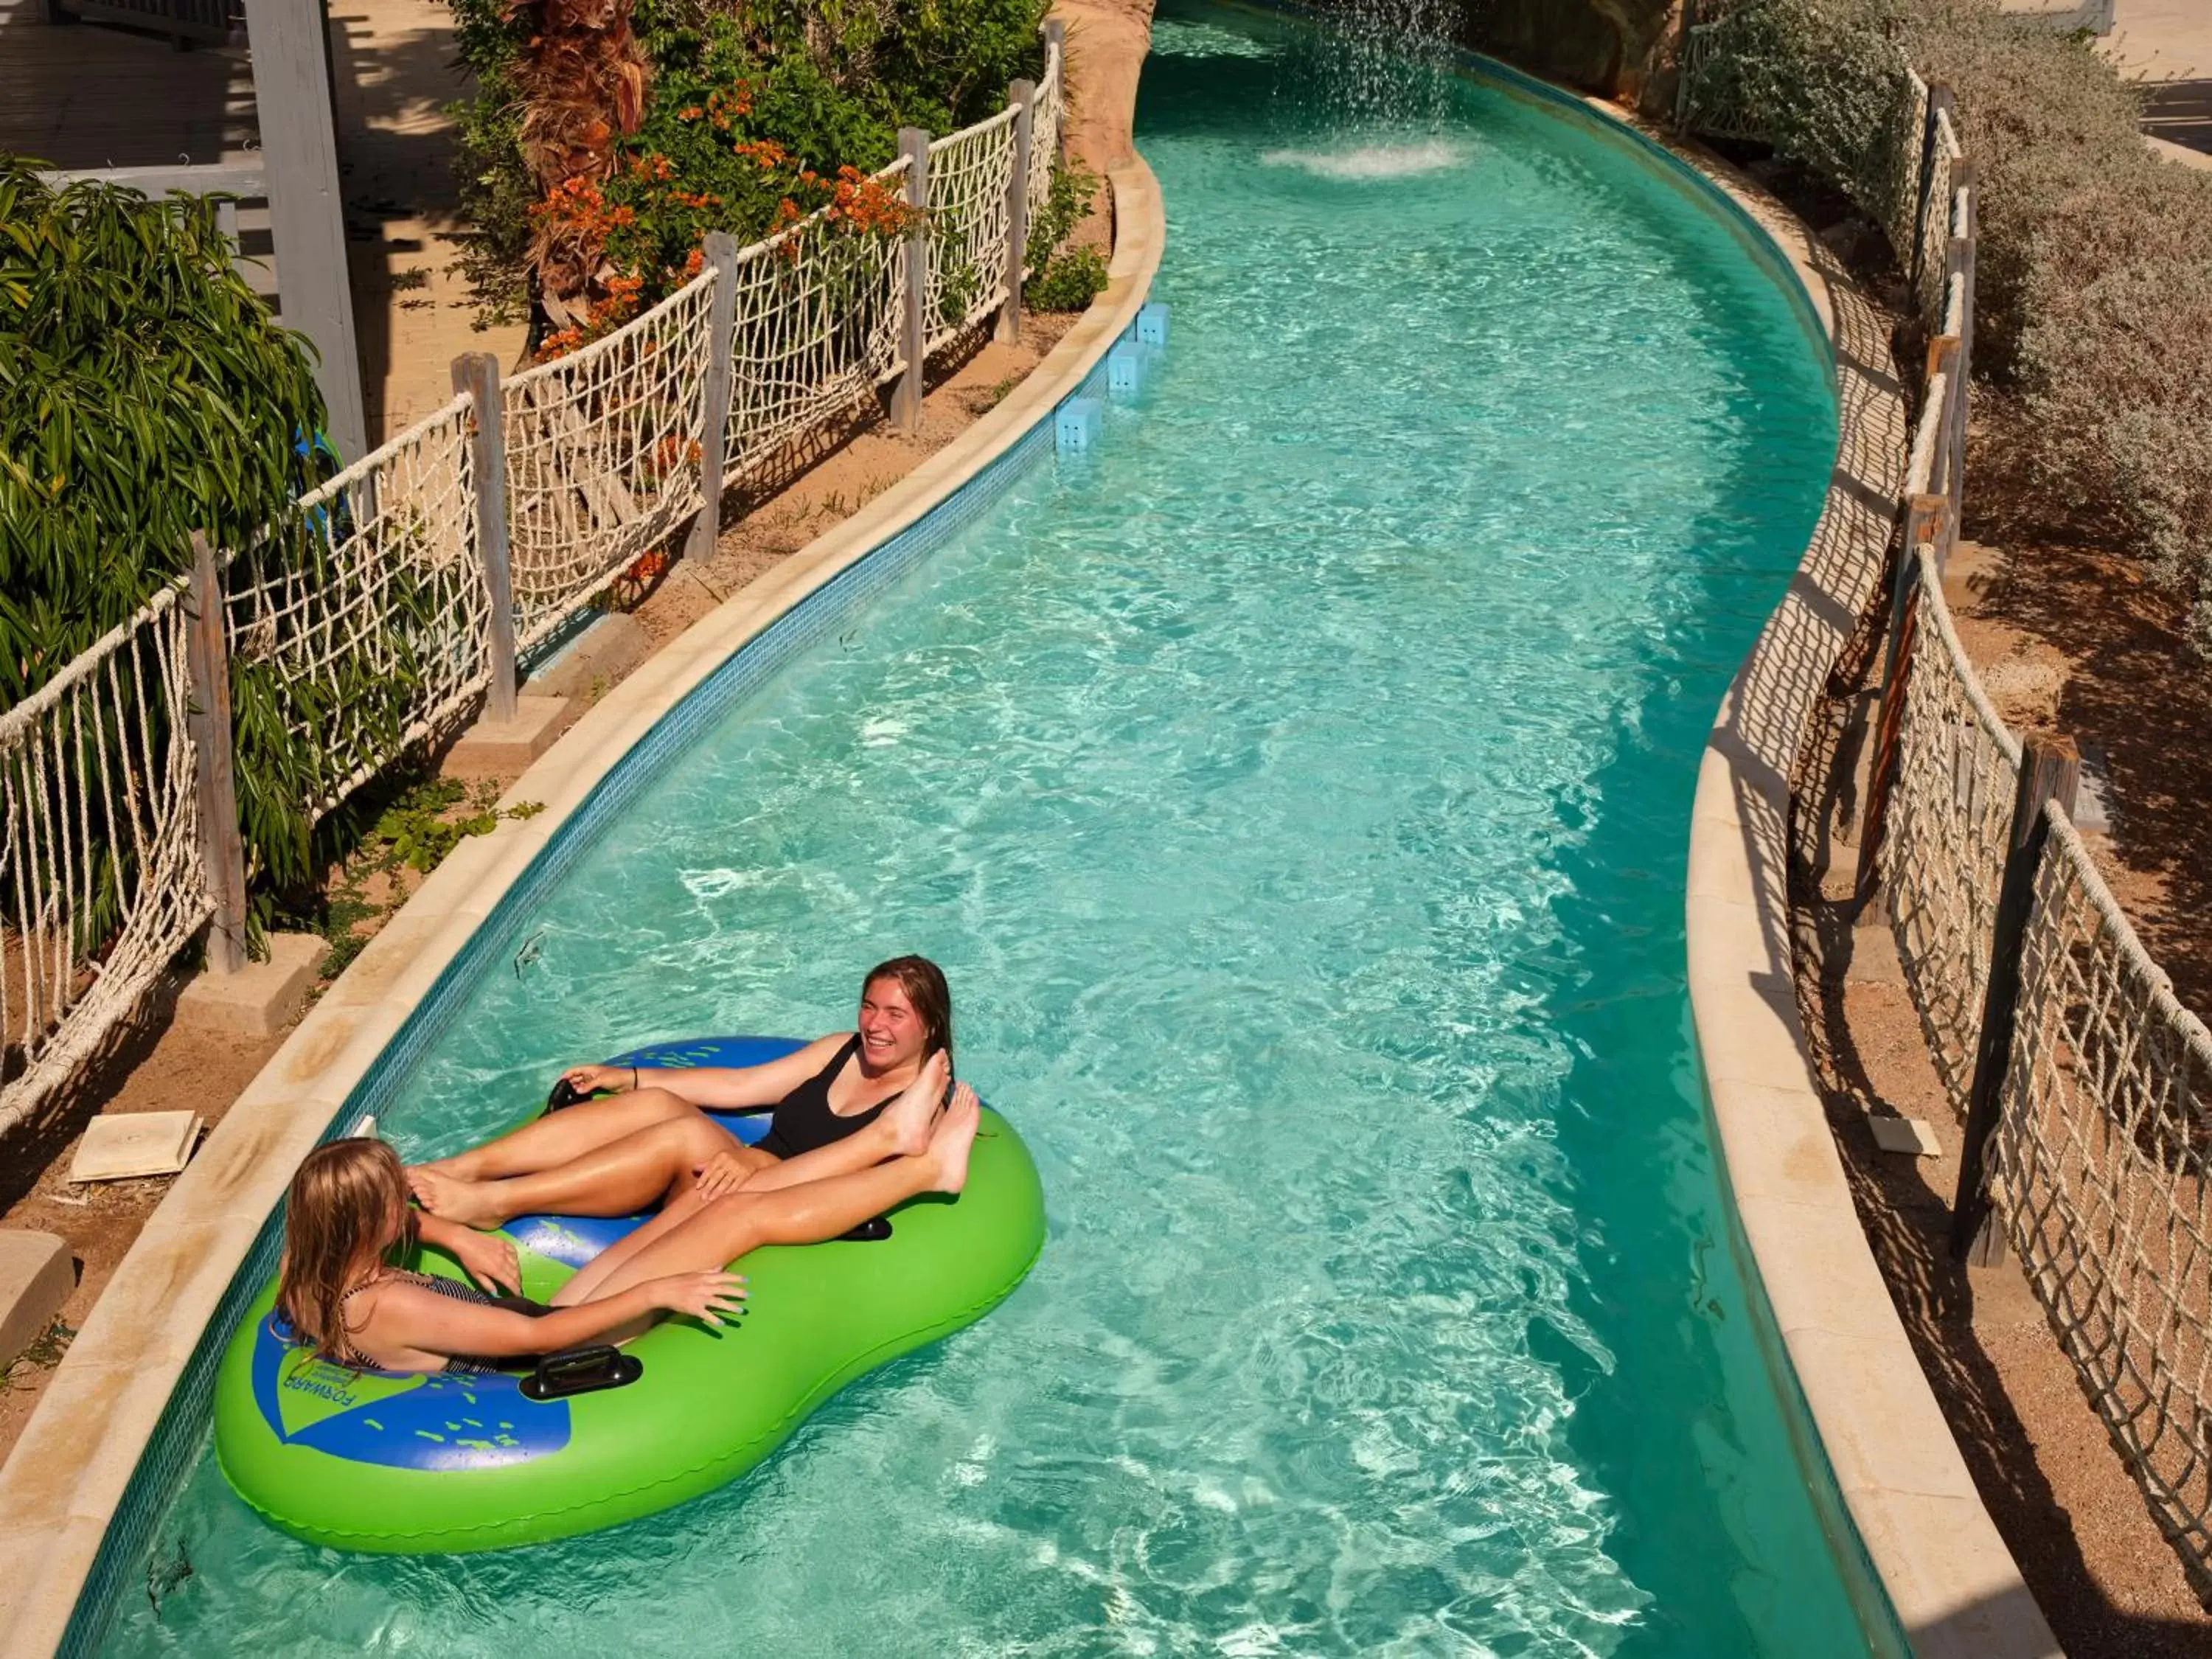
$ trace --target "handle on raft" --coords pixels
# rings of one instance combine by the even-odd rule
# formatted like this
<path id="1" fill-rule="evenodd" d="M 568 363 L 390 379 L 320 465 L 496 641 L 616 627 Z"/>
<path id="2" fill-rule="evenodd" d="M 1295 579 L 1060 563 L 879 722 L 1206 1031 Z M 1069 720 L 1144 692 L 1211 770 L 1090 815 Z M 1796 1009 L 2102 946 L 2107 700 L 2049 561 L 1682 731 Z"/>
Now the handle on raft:
<path id="1" fill-rule="evenodd" d="M 541 1357 L 532 1375 L 520 1382 L 520 1391 L 532 1401 L 543 1401 L 623 1387 L 637 1381 L 644 1370 L 641 1361 L 609 1344 L 593 1344 L 563 1350 Z"/>
<path id="2" fill-rule="evenodd" d="M 546 1109 L 549 1112 L 562 1109 L 582 1102 L 589 1097 L 586 1093 L 576 1089 L 564 1075 L 556 1079 L 547 1097 Z"/>

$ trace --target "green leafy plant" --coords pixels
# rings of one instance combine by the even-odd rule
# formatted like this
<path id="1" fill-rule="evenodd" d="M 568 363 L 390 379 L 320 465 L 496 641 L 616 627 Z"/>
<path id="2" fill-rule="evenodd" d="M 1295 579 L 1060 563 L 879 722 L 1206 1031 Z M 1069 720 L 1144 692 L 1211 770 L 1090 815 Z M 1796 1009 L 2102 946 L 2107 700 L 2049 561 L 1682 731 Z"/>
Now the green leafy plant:
<path id="1" fill-rule="evenodd" d="M 387 847 L 392 861 L 426 874 L 436 867 L 465 837 L 491 834 L 501 819 L 526 819 L 543 811 L 543 803 L 524 802 L 505 811 L 495 806 L 496 786 L 482 787 L 472 795 L 459 781 L 438 777 L 409 789 L 382 812 L 374 827 L 374 836 Z M 466 808 L 457 817 L 456 808 Z"/>
<path id="2" fill-rule="evenodd" d="M 1107 285 L 1107 261 L 1102 248 L 1089 245 L 1068 246 L 1069 240 L 1090 213 L 1098 189 L 1097 177 L 1077 161 L 1055 166 L 1046 199 L 1033 206 L 1024 260 L 1030 275 L 1024 287 L 1024 303 L 1039 311 L 1070 311 L 1083 309 Z"/>
<path id="3" fill-rule="evenodd" d="M 279 325 L 234 269 L 211 201 L 173 197 L 159 202 L 105 183 L 48 186 L 26 158 L 0 155 L 0 707 L 20 700 L 190 566 L 191 532 L 234 548 L 282 516 L 313 477 L 300 442 L 319 428 L 324 415 L 305 338 Z"/>

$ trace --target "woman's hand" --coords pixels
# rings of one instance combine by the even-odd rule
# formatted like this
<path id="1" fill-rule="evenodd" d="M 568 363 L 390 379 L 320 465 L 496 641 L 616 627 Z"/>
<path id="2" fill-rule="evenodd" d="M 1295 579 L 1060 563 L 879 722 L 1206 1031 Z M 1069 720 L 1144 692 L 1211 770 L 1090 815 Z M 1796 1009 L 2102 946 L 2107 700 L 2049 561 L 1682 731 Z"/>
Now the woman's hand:
<path id="1" fill-rule="evenodd" d="M 580 1096 L 587 1096 L 601 1091 L 619 1092 L 632 1090 L 637 1079 L 637 1069 L 629 1066 L 582 1065 L 572 1067 L 562 1073 L 562 1079 Z"/>
<path id="2" fill-rule="evenodd" d="M 439 1242 L 480 1285 L 520 1296 L 520 1280 L 516 1248 L 510 1240 L 499 1235 L 463 1228 Z"/>
<path id="3" fill-rule="evenodd" d="M 647 1282 L 643 1286 L 652 1306 L 674 1313 L 688 1314 L 717 1328 L 740 1313 L 746 1293 L 744 1278 L 720 1269 L 670 1275 Z"/>
<path id="4" fill-rule="evenodd" d="M 715 1199 L 737 1190 L 744 1184 L 750 1173 L 733 1152 L 718 1152 L 694 1170 L 696 1194 L 703 1200 Z"/>

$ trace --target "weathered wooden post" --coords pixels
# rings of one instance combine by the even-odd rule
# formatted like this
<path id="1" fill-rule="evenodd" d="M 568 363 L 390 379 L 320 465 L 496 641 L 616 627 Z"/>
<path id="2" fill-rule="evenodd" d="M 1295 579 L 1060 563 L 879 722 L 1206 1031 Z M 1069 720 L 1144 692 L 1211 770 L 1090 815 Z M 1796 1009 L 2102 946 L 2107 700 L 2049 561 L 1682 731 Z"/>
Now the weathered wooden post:
<path id="1" fill-rule="evenodd" d="M 210 968 L 220 974 L 235 974 L 246 965 L 246 885 L 242 836 L 238 817 L 233 759 L 233 725 L 222 588 L 213 551 L 203 534 L 192 532 L 193 562 L 189 579 L 187 652 L 191 696 L 188 723 L 196 751 L 197 799 L 204 866 L 214 909 L 206 949 Z"/>
<path id="2" fill-rule="evenodd" d="M 1990 946 L 1990 963 L 1971 1086 L 1950 1239 L 1954 1255 L 1989 1266 L 2002 1256 L 2002 1236 L 1982 1237 L 1991 1210 L 1988 1188 L 1988 1146 L 1999 1122 L 2021 989 L 2022 945 L 2033 905 L 2035 880 L 2049 836 L 2045 804 L 2054 800 L 2070 817 L 2080 779 L 2080 755 L 2071 738 L 2031 736 L 2025 740 Z"/>
<path id="3" fill-rule="evenodd" d="M 370 449 L 361 384 L 359 344 L 352 308 L 339 156 L 335 134 L 326 9 L 284 0 L 246 0 L 253 91 L 278 282 L 286 325 L 302 331 L 319 348 L 314 374 L 325 403 L 325 428 L 344 464 L 359 460 Z"/>
<path id="4" fill-rule="evenodd" d="M 1911 497 L 1907 504 L 1892 599 L 1888 641 L 1875 725 L 1875 744 L 1860 829 L 1858 855 L 1852 890 L 1853 911 L 1862 911 L 1872 897 L 1877 875 L 1876 859 L 1896 769 L 1906 684 L 1912 666 L 1917 614 L 1913 601 L 1920 568 L 1940 535 L 1948 505 L 1941 495 L 1923 495 Z"/>
<path id="5" fill-rule="evenodd" d="M 712 232 L 704 239 L 705 258 L 715 274 L 710 313 L 709 362 L 702 398 L 700 452 L 701 509 L 686 540 L 686 556 L 702 560 L 711 556 L 719 539 L 725 468 L 725 445 L 732 393 L 737 245 L 733 237 L 724 232 Z"/>
<path id="6" fill-rule="evenodd" d="M 1970 379 L 1975 326 L 1976 287 L 1976 252 L 1978 231 L 1978 180 L 1977 166 L 1970 161 L 1960 161 L 1953 169 L 1954 194 L 1963 193 L 1966 205 L 1965 223 L 1958 228 L 1963 234 L 1950 239 L 1948 263 L 1962 278 L 1962 303 L 1954 360 L 1954 428 L 1951 441 L 1954 520 L 1962 516 Z"/>
<path id="7" fill-rule="evenodd" d="M 485 578 L 489 611 L 487 651 L 489 678 L 485 715 L 492 723 L 512 723 L 518 715 L 516 655 L 507 519 L 502 408 L 498 360 L 488 353 L 457 356 L 451 366 L 453 386 L 472 400 L 471 470 L 475 488 L 478 550 Z"/>
<path id="8" fill-rule="evenodd" d="M 1938 541 L 1936 556 L 1938 570 L 1947 562 L 1951 542 L 1956 532 L 1959 492 L 1954 487 L 1959 459 L 1954 446 L 1956 422 L 1954 417 L 1960 391 L 1956 375 L 1960 342 L 1955 336 L 1940 335 L 1927 344 L 1924 384 L 1934 397 L 1940 388 L 1941 407 L 1934 412 L 1934 439 L 1927 489 L 1944 498 L 1948 506 L 1944 534 Z"/>
<path id="9" fill-rule="evenodd" d="M 1052 17 L 1044 21 L 1041 29 L 1047 48 L 1048 58 L 1055 53 L 1059 57 L 1060 85 L 1062 94 L 1061 107 L 1065 109 L 1066 73 L 1066 21 L 1064 18 Z M 1059 158 L 1056 149 L 1055 161 Z"/>
<path id="10" fill-rule="evenodd" d="M 927 339 L 926 316 L 929 254 L 927 222 L 924 219 L 909 233 L 905 249 L 905 293 L 901 331 L 903 368 L 892 398 L 890 416 L 894 426 L 908 434 L 917 431 L 921 422 Z M 900 154 L 909 161 L 906 178 L 906 200 L 919 213 L 926 213 L 928 203 L 928 133 L 918 128 L 901 128 L 899 134 Z"/>
<path id="11" fill-rule="evenodd" d="M 1009 97 L 1017 112 L 1013 125 L 1013 155 L 1006 198 L 1008 242 L 1004 278 L 1007 292 L 994 327 L 994 338 L 1003 343 L 1019 341 L 1023 284 L 1029 228 L 1029 186 L 1036 87 L 1030 80 L 1017 80 L 1011 85 Z"/>

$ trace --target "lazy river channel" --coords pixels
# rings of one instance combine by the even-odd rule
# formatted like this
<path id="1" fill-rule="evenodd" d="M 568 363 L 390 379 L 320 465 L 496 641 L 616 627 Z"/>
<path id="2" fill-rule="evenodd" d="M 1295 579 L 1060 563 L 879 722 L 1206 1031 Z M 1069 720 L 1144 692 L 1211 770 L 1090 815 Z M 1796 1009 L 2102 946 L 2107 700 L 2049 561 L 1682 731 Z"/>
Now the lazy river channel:
<path id="1" fill-rule="evenodd" d="M 1164 190 L 1172 343 L 1142 397 L 1112 409 L 1097 451 L 1038 466 L 939 553 L 714 724 L 572 867 L 409 1075 L 383 1127 L 410 1157 L 450 1150 L 515 1119 L 563 1064 L 697 1031 L 819 1032 L 848 1023 L 865 965 L 909 949 L 937 957 L 956 988 L 961 1067 L 1025 1133 L 1043 1171 L 1052 1232 L 1032 1279 L 986 1322 L 846 1389 L 751 1479 L 661 1516 L 571 1542 L 473 1558 L 351 1558 L 295 1543 L 252 1516 L 203 1450 L 106 1621 L 114 1654 L 1382 1654 L 1833 1656 L 1887 1647 L 1886 1615 L 1857 1610 L 1761 1352 L 1706 1133 L 1684 991 L 1683 866 L 1696 758 L 1721 694 L 1808 538 L 1835 448 L 1834 402 L 1811 326 L 1728 218 L 1630 142 L 1503 82 L 1396 63 L 1407 119 L 1329 94 L 1312 25 L 1170 5 L 1145 75 L 1138 137 Z"/>

